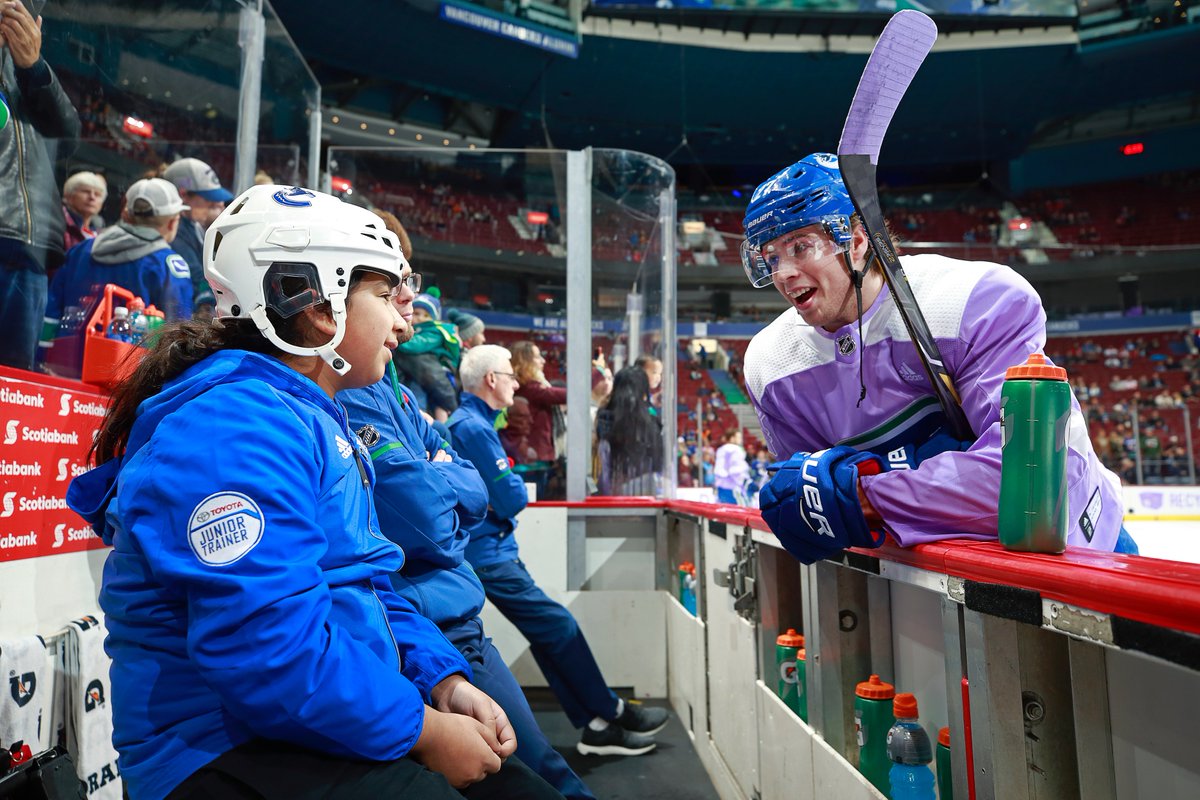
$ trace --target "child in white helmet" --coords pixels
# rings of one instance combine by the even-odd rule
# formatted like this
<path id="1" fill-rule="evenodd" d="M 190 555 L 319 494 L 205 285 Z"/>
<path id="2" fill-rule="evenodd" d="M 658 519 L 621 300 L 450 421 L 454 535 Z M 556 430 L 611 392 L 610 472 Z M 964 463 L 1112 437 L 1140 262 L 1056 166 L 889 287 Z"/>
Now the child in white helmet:
<path id="1" fill-rule="evenodd" d="M 68 501 L 113 548 L 106 561 L 100 603 L 107 617 L 115 743 L 130 798 L 195 797 L 372 797 L 443 798 L 496 772 L 492 796 L 557 797 L 547 785 L 509 756 L 517 744 L 503 709 L 468 683 L 470 668 L 439 631 L 393 591 L 388 576 L 402 566 L 403 551 L 380 534 L 371 496 L 372 466 L 334 397 L 338 390 L 369 385 L 381 379 L 404 322 L 390 302 L 406 264 L 394 235 L 372 213 L 306 189 L 258 185 L 235 199 L 207 231 L 204 252 L 205 273 L 216 295 L 216 322 L 169 325 L 129 380 L 117 390 L 94 447 L 95 469 L 73 482 Z"/>

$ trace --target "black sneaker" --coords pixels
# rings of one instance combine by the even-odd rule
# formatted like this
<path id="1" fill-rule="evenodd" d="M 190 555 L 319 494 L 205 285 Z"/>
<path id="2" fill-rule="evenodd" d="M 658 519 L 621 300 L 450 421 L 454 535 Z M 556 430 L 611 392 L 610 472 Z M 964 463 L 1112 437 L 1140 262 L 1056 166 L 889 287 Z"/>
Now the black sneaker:
<path id="1" fill-rule="evenodd" d="M 635 701 L 625 700 L 623 713 L 614 721 L 628 731 L 649 736 L 655 734 L 663 729 L 667 723 L 670 712 L 664 708 L 652 706 L 647 706 Z"/>
<path id="2" fill-rule="evenodd" d="M 656 743 L 653 738 L 647 735 L 627 731 L 615 723 L 610 723 L 604 730 L 598 731 L 585 727 L 580 740 L 577 744 L 577 751 L 583 755 L 634 756 L 647 753 L 655 749 Z"/>

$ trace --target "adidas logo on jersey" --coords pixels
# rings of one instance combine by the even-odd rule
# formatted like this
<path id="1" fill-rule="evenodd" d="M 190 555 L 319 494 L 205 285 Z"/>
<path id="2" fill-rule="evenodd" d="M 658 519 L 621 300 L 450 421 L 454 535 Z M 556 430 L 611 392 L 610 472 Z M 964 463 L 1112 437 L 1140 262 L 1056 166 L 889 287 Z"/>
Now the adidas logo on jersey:
<path id="1" fill-rule="evenodd" d="M 906 381 L 912 383 L 922 383 L 925 379 L 921 374 L 914 370 L 906 362 L 901 362 L 898 369 L 901 378 Z"/>
<path id="2" fill-rule="evenodd" d="M 350 458 L 353 453 L 353 449 L 349 442 L 339 435 L 335 435 L 335 440 L 339 453 L 344 458 Z"/>

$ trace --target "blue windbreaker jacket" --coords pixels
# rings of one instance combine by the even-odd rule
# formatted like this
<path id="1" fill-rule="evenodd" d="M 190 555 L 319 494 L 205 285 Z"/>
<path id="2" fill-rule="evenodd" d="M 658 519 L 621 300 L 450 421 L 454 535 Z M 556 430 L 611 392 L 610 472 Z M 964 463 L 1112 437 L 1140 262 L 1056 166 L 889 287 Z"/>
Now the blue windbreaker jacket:
<path id="1" fill-rule="evenodd" d="M 519 558 L 518 545 L 512 534 L 516 527 L 515 516 L 528 505 L 528 494 L 523 480 L 513 472 L 494 425 L 499 412 L 490 408 L 482 399 L 468 392 L 463 392 L 459 407 L 451 416 L 448 424 L 459 452 L 473 464 L 481 476 L 488 492 L 489 505 L 485 519 L 470 527 L 470 541 L 466 552 L 467 560 L 477 568 Z"/>
<path id="2" fill-rule="evenodd" d="M 468 529 L 482 520 L 488 504 L 487 490 L 474 466 L 456 453 L 426 421 L 408 389 L 392 379 L 394 368 L 389 365 L 389 376 L 371 387 L 340 392 L 338 398 L 345 406 L 350 424 L 370 453 L 375 472 L 374 500 L 382 533 L 403 548 L 406 559 L 403 568 L 390 576 L 394 588 L 424 615 L 443 628 L 477 616 L 486 598 L 482 586 L 464 555 L 469 539 Z M 435 462 L 430 459 L 440 450 L 451 456 L 451 461 Z"/>
<path id="3" fill-rule="evenodd" d="M 430 689 L 455 671 L 470 677 L 468 665 L 438 630 L 392 590 L 387 576 L 402 567 L 403 551 L 379 533 L 369 487 L 374 475 L 339 407 L 315 384 L 271 357 L 227 350 L 204 359 L 142 404 L 124 456 L 73 480 L 67 500 L 113 548 L 105 563 L 100 599 L 109 632 L 105 647 L 111 657 L 114 733 L 122 773 L 132 798 L 161 798 L 202 765 L 252 737 L 284 740 L 338 756 L 381 761 L 404 757 L 419 737 Z"/>

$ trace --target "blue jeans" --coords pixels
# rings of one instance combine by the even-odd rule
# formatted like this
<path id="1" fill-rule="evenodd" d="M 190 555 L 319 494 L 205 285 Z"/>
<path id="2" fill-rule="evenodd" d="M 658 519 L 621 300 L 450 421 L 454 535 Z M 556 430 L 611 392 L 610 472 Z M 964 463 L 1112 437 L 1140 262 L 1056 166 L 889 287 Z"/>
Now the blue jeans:
<path id="1" fill-rule="evenodd" d="M 33 367 L 47 301 L 48 281 L 45 273 L 28 267 L 24 253 L 18 251 L 24 244 L 0 238 L 0 320 L 5 331 L 0 337 L 0 364 L 27 370 Z"/>
<path id="2" fill-rule="evenodd" d="M 517 559 L 475 568 L 488 598 L 530 643 L 531 652 L 555 695 L 573 725 L 581 729 L 597 716 L 610 721 L 616 718 L 619 698 L 607 685 L 583 634 L 574 618 L 566 608 L 551 599 L 537 586 L 521 561 Z"/>
<path id="3" fill-rule="evenodd" d="M 525 695 L 490 638 L 485 636 L 482 622 L 476 617 L 441 629 L 445 636 L 462 654 L 471 666 L 473 677 L 472 683 L 496 701 L 505 711 L 514 728 L 518 743 L 517 757 L 570 800 L 596 800 L 594 796 L 578 776 L 573 772 L 560 753 L 553 748 L 536 722 Z"/>

